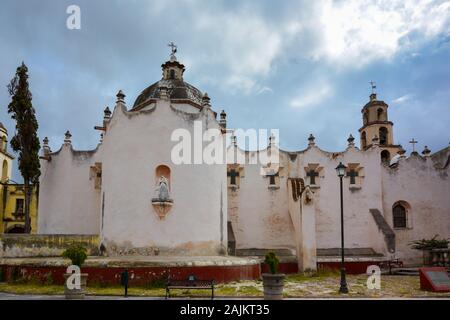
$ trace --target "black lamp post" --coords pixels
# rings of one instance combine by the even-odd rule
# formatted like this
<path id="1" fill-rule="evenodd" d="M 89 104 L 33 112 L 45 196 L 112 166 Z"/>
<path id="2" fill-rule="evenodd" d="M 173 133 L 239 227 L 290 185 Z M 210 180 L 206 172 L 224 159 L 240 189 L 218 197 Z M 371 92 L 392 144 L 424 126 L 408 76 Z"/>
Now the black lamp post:
<path id="1" fill-rule="evenodd" d="M 341 273 L 340 287 L 339 292 L 342 293 L 348 293 L 348 289 L 346 279 L 346 272 L 344 262 L 344 226 L 343 203 L 343 178 L 345 174 L 346 166 L 340 162 L 338 166 L 335 168 L 338 176 L 340 179 L 340 196 L 341 218 L 341 266 L 340 275 Z"/>

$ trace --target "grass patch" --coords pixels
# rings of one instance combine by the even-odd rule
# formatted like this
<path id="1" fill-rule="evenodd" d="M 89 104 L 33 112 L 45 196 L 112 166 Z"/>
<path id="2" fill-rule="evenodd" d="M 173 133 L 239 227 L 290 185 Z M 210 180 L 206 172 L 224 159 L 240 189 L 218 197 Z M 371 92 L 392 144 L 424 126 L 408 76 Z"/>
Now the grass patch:
<path id="1" fill-rule="evenodd" d="M 312 281 L 323 280 L 329 278 L 334 278 L 339 277 L 340 273 L 339 274 L 339 270 L 333 269 L 324 268 L 316 271 L 313 271 L 296 274 L 287 275 L 286 280 L 286 281 L 291 282 L 297 282 Z"/>

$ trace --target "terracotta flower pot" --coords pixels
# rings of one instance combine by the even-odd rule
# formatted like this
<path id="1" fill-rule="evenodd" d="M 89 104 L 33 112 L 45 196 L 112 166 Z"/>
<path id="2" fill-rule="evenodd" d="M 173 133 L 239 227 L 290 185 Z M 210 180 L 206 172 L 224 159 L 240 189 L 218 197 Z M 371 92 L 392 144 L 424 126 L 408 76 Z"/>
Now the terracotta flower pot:
<path id="1" fill-rule="evenodd" d="M 81 273 L 80 276 L 80 288 L 78 289 L 68 289 L 67 284 L 66 286 L 67 280 L 72 274 L 66 273 L 64 275 L 64 289 L 66 299 L 84 299 L 86 290 L 88 274 L 86 273 Z"/>
<path id="2" fill-rule="evenodd" d="M 285 274 L 275 274 L 263 273 L 262 276 L 263 279 L 264 297 L 265 300 L 282 300 L 283 298 L 283 293 Z"/>

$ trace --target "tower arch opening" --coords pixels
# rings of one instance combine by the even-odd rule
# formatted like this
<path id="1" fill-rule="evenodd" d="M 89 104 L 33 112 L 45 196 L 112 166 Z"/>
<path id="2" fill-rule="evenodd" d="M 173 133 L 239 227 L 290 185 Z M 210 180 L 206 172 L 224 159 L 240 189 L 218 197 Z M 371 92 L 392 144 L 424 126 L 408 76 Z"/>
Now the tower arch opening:
<path id="1" fill-rule="evenodd" d="M 364 130 L 361 135 L 361 149 L 365 149 L 367 146 L 367 142 L 366 133 Z"/>
<path id="2" fill-rule="evenodd" d="M 380 145 L 387 145 L 388 143 L 388 129 L 386 127 L 382 127 L 379 129 L 379 133 Z"/>

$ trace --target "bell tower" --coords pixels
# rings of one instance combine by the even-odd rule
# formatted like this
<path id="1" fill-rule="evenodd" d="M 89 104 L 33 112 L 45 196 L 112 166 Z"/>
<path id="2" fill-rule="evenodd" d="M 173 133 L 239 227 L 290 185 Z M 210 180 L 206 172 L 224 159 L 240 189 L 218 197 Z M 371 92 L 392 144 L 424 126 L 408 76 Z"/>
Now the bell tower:
<path id="1" fill-rule="evenodd" d="M 400 148 L 400 146 L 393 143 L 394 139 L 393 134 L 393 122 L 388 120 L 388 105 L 383 101 L 377 99 L 377 95 L 374 90 L 376 88 L 372 81 L 372 91 L 369 102 L 361 109 L 363 121 L 363 126 L 359 129 L 360 135 L 360 146 L 361 150 L 368 150 L 373 144 L 378 144 L 381 150 L 381 161 L 384 163 L 389 163 L 390 159 L 395 155 Z"/>

